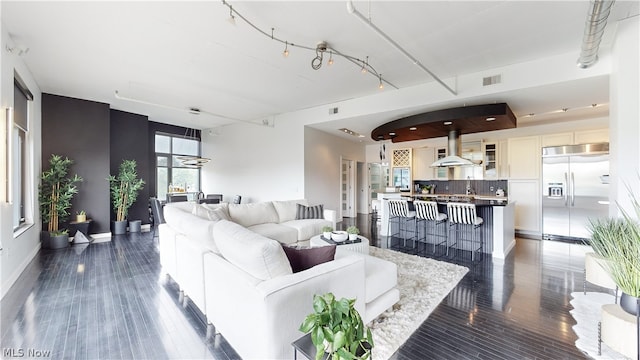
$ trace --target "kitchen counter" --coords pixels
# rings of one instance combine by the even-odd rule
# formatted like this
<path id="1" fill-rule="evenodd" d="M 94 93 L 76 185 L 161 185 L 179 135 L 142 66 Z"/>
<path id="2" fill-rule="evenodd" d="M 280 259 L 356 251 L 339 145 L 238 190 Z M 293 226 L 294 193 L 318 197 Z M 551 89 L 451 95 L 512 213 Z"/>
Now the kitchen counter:
<path id="1" fill-rule="evenodd" d="M 477 195 L 441 194 L 431 194 L 411 193 L 406 192 L 402 193 L 392 193 L 377 194 L 381 204 L 381 225 L 380 234 L 386 236 L 390 233 L 388 226 L 388 200 L 404 198 L 408 200 L 421 199 L 435 201 L 438 203 L 439 211 L 446 214 L 446 204 L 449 202 L 463 202 L 475 204 L 478 216 L 483 218 L 484 222 L 482 229 L 485 242 L 482 251 L 493 256 L 497 260 L 503 260 L 515 245 L 515 202 L 509 200 L 505 197 L 500 197 Z M 391 233 L 396 232 L 392 228 Z"/>

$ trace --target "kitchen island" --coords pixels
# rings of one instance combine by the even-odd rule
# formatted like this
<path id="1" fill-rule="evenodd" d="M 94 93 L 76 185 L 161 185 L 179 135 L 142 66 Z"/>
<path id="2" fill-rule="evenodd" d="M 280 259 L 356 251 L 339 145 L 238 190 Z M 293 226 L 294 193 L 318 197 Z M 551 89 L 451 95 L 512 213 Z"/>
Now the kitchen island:
<path id="1" fill-rule="evenodd" d="M 476 210 L 477 216 L 481 217 L 484 222 L 481 228 L 482 234 L 484 241 L 482 252 L 492 255 L 494 259 L 504 259 L 515 245 L 515 229 L 514 225 L 515 213 L 515 202 L 510 202 L 507 198 L 501 197 L 476 195 L 475 196 L 444 194 L 416 194 L 415 193 L 381 193 L 377 195 L 380 201 L 381 221 L 380 235 L 387 236 L 390 234 L 388 226 L 389 216 L 388 201 L 394 199 L 405 199 L 410 201 L 410 203 L 414 200 L 428 200 L 438 202 L 439 211 L 446 214 L 446 203 L 453 202 L 472 203 L 476 205 Z M 394 234 L 397 230 L 394 225 L 390 232 Z"/>

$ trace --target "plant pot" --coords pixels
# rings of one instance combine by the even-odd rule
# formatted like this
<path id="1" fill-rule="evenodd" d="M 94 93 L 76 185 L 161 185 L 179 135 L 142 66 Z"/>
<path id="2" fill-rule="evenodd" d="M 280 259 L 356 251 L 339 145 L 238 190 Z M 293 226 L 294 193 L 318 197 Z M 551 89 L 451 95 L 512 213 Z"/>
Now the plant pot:
<path id="1" fill-rule="evenodd" d="M 86 214 L 84 215 L 76 215 L 76 222 L 80 223 L 82 222 L 86 222 Z"/>
<path id="2" fill-rule="evenodd" d="M 349 234 L 349 240 L 353 241 L 358 239 L 358 234 Z"/>
<path id="3" fill-rule="evenodd" d="M 59 235 L 50 235 L 49 238 L 48 243 L 46 247 L 50 249 L 58 249 L 65 248 L 69 246 L 69 238 L 68 234 L 61 234 Z"/>
<path id="4" fill-rule="evenodd" d="M 331 232 L 323 232 L 323 237 L 326 239 L 331 239 Z"/>
<path id="5" fill-rule="evenodd" d="M 129 232 L 133 233 L 137 233 L 141 232 L 141 220 L 131 220 L 133 221 L 129 221 Z"/>
<path id="6" fill-rule="evenodd" d="M 126 234 L 127 224 L 127 220 L 122 220 L 124 221 L 113 221 L 112 224 L 112 231 L 114 235 L 119 235 Z"/>
<path id="7" fill-rule="evenodd" d="M 623 292 L 620 298 L 620 305 L 624 311 L 635 316 L 637 315 L 638 309 L 638 298 L 627 294 Z"/>

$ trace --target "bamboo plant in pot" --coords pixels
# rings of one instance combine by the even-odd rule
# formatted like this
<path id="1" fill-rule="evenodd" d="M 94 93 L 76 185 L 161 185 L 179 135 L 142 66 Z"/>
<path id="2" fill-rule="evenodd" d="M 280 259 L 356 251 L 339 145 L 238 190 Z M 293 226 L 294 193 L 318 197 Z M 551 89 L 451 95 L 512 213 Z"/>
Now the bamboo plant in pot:
<path id="1" fill-rule="evenodd" d="M 325 353 L 331 355 L 327 359 L 339 360 L 344 359 L 354 359 L 363 360 L 371 358 L 371 352 L 374 345 L 370 329 L 365 326 L 360 315 L 354 306 L 355 299 L 342 298 L 338 301 L 332 293 L 327 293 L 323 295 L 314 295 L 313 302 L 314 312 L 308 315 L 300 326 L 299 331 L 306 333 L 310 333 L 311 339 L 316 348 L 316 360 L 324 359 Z"/>
<path id="2" fill-rule="evenodd" d="M 119 167 L 119 172 L 117 176 L 110 175 L 107 179 L 110 183 L 110 187 L 112 202 L 116 216 L 113 225 L 113 230 L 114 234 L 119 235 L 126 233 L 127 218 L 129 209 L 137 199 L 138 193 L 144 186 L 144 180 L 138 178 L 137 172 L 136 168 L 137 164 L 135 160 L 123 160 Z"/>
<path id="3" fill-rule="evenodd" d="M 621 208 L 622 218 L 611 218 L 590 220 L 590 229 L 592 236 L 590 243 L 596 253 L 603 257 L 607 260 L 602 264 L 622 293 L 620 304 L 624 310 L 637 316 L 640 306 L 640 223 Z M 635 196 L 630 192 L 636 218 L 640 220 L 640 205 Z"/>
<path id="4" fill-rule="evenodd" d="M 42 172 L 39 188 L 39 204 L 43 223 L 47 223 L 47 232 L 43 231 L 41 238 L 43 242 L 43 246 L 47 248 L 56 249 L 69 246 L 68 234 L 68 230 L 59 228 L 60 223 L 65 221 L 70 214 L 71 202 L 74 196 L 78 191 L 76 184 L 84 180 L 76 174 L 72 177 L 68 177 L 69 169 L 73 161 L 58 155 L 52 154 L 49 163 L 49 169 Z"/>

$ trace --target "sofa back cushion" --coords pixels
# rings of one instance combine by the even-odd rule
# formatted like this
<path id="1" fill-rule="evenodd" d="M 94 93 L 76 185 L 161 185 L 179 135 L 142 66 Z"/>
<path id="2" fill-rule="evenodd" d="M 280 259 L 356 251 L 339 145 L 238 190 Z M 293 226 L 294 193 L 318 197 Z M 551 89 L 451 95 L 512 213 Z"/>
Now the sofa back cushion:
<path id="1" fill-rule="evenodd" d="M 192 213 L 197 216 L 207 220 L 213 221 L 226 220 L 230 220 L 228 213 L 227 207 L 213 207 L 205 206 L 205 204 L 198 204 L 194 206 Z"/>
<path id="2" fill-rule="evenodd" d="M 279 218 L 272 202 L 259 202 L 257 203 L 235 204 L 229 204 L 228 207 L 229 213 L 231 220 L 245 227 L 267 223 L 278 223 Z"/>
<path id="3" fill-rule="evenodd" d="M 221 254 L 227 261 L 256 278 L 263 280 L 267 280 L 292 273 L 292 269 L 288 259 L 282 247 L 278 241 L 270 239 L 251 231 L 240 225 L 230 221 L 224 220 L 219 220 L 213 228 L 213 234 Z"/>
<path id="4" fill-rule="evenodd" d="M 277 212 L 279 219 L 278 223 L 282 223 L 287 221 L 296 220 L 297 204 L 301 204 L 302 205 L 307 206 L 308 204 L 307 200 L 303 199 L 297 200 L 277 201 L 273 201 L 273 204 Z"/>
<path id="5" fill-rule="evenodd" d="M 178 234 L 182 234 L 194 241 L 200 243 L 205 247 L 218 254 L 219 252 L 213 237 L 213 226 L 216 222 L 203 218 L 199 217 L 193 214 L 193 207 L 185 207 L 181 201 L 177 203 L 171 203 L 164 206 L 163 211 L 166 223 L 174 231 Z"/>

